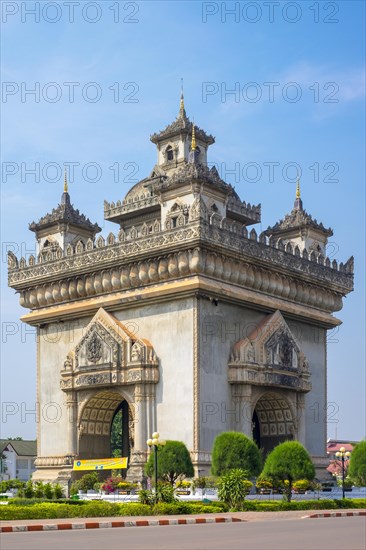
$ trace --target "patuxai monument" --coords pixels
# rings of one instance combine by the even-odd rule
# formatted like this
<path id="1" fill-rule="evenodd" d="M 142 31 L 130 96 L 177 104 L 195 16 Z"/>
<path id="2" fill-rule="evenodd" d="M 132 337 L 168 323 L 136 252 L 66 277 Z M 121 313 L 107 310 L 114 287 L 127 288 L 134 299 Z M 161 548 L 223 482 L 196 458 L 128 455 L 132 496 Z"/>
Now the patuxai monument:
<path id="1" fill-rule="evenodd" d="M 28 310 L 21 320 L 37 328 L 37 403 L 57 403 L 63 410 L 55 422 L 39 416 L 35 479 L 65 482 L 72 476 L 72 460 L 110 457 L 111 425 L 116 412 L 122 410 L 122 454 L 129 457 L 128 479 L 141 480 L 148 454 L 147 439 L 157 429 L 163 438 L 184 441 L 190 452 L 197 476 L 210 473 L 212 443 L 218 432 L 234 430 L 248 434 L 265 453 L 284 440 L 297 439 L 307 447 L 319 472 L 326 465 L 327 331 L 341 323 L 333 314 L 342 309 L 342 298 L 353 290 L 353 257 L 343 264 L 327 257 L 326 246 L 333 231 L 311 217 L 303 207 L 299 186 L 282 219 L 260 234 L 255 229 L 261 218 L 261 205 L 250 205 L 207 164 L 208 150 L 216 139 L 192 123 L 187 116 L 182 95 L 178 117 L 163 130 L 149 138 L 157 150 L 157 162 L 148 176 L 130 189 L 126 196 L 104 203 L 104 216 L 111 230 L 101 237 L 100 228 L 72 205 L 66 179 L 60 205 L 29 226 L 36 239 L 36 255 L 21 259 L 9 252 L 9 285 L 19 294 L 21 305 Z"/>

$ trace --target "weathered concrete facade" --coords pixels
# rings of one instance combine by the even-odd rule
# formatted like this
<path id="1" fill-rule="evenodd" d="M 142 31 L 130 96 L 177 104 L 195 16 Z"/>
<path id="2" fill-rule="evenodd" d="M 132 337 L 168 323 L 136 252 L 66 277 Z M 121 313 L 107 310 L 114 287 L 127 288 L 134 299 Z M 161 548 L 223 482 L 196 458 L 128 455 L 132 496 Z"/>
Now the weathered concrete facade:
<path id="1" fill-rule="evenodd" d="M 146 440 L 156 428 L 164 438 L 183 440 L 190 450 L 197 474 L 208 473 L 213 439 L 223 430 L 239 430 L 254 438 L 266 452 L 280 441 L 296 438 L 303 442 L 319 465 L 325 456 L 326 424 L 320 413 L 326 411 L 326 330 L 341 323 L 332 314 L 342 308 L 342 297 L 353 289 L 353 259 L 342 265 L 326 257 L 327 237 L 333 233 L 304 211 L 298 188 L 293 211 L 273 227 L 258 236 L 253 226 L 260 221 L 260 207 L 243 203 L 232 187 L 222 180 L 215 168 L 207 167 L 207 149 L 215 139 L 193 125 L 186 116 L 183 99 L 177 119 L 163 131 L 150 137 L 158 150 L 158 162 L 149 176 L 133 187 L 123 201 L 104 205 L 105 219 L 118 224 L 118 233 L 96 238 L 100 229 L 72 207 L 66 183 L 60 206 L 31 226 L 38 242 L 37 257 L 19 259 L 9 253 L 9 284 L 20 293 L 21 304 L 30 310 L 22 320 L 38 327 L 37 390 L 39 404 L 54 403 L 55 416 L 39 418 L 36 478 L 66 480 L 71 474 L 71 459 L 107 457 L 110 452 L 110 429 L 115 412 L 122 406 L 124 427 L 123 453 L 130 455 L 129 477 L 141 478 L 147 455 Z"/>

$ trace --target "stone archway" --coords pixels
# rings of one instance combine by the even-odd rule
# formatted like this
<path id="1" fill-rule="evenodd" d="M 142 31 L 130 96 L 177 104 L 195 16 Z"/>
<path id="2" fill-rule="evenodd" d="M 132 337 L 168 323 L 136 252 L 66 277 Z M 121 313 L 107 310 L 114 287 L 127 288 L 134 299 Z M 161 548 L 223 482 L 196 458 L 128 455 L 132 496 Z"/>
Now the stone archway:
<path id="1" fill-rule="evenodd" d="M 130 457 L 134 442 L 134 429 L 133 412 L 126 399 L 119 393 L 115 391 L 106 390 L 97 392 L 86 402 L 81 411 L 79 421 L 78 456 L 81 459 L 108 458 L 111 456 L 111 428 L 114 416 L 122 408 L 122 446 L 123 456 Z"/>
<path id="2" fill-rule="evenodd" d="M 258 399 L 253 411 L 252 422 L 253 439 L 257 444 L 259 448 L 263 449 L 265 455 L 273 449 L 278 444 L 294 438 L 295 430 L 295 424 L 293 415 L 288 401 L 284 397 L 273 392 L 266 392 Z"/>
<path id="3" fill-rule="evenodd" d="M 67 355 L 61 375 L 60 384 L 66 395 L 70 421 L 68 425 L 68 456 L 82 458 L 110 458 L 110 434 L 113 418 L 119 407 L 125 407 L 125 429 L 124 450 L 130 458 L 127 475 L 137 479 L 142 478 L 144 465 L 146 461 L 146 445 L 147 433 L 154 431 L 155 422 L 155 386 L 159 379 L 158 359 L 150 342 L 133 334 L 115 317 L 100 308 L 86 328 L 81 339 Z"/>

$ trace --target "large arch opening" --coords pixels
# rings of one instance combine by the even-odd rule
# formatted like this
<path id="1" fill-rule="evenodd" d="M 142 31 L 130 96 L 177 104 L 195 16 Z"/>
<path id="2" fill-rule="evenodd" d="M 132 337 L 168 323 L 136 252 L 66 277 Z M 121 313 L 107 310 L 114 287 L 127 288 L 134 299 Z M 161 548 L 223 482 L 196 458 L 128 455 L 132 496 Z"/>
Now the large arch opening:
<path id="1" fill-rule="evenodd" d="M 285 441 L 293 439 L 295 430 L 293 416 L 288 401 L 281 396 L 269 392 L 262 395 L 257 402 L 254 409 L 252 419 L 252 435 L 254 440 L 265 456 L 277 445 Z"/>
<path id="2" fill-rule="evenodd" d="M 79 443 L 79 450 L 78 455 L 80 459 L 87 459 L 106 458 L 122 456 L 130 458 L 131 450 L 133 446 L 133 417 L 128 403 L 119 393 L 110 391 L 103 391 L 98 393 L 87 401 L 82 410 L 80 418 Z"/>

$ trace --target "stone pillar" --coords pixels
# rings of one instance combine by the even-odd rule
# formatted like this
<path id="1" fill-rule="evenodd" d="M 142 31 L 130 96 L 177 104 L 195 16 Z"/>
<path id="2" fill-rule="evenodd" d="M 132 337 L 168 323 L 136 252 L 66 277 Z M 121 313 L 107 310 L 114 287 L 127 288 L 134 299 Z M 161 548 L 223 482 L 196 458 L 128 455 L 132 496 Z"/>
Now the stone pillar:
<path id="1" fill-rule="evenodd" d="M 236 431 L 242 432 L 249 437 L 252 438 L 253 429 L 252 428 L 252 386 L 247 384 L 240 384 L 236 383 L 231 385 L 232 391 L 232 400 L 233 406 L 237 412 L 233 420 L 232 428 Z"/>
<path id="2" fill-rule="evenodd" d="M 297 429 L 297 438 L 306 448 L 306 435 L 305 400 L 305 393 L 297 393 L 297 417 L 294 422 Z"/>
<path id="3" fill-rule="evenodd" d="M 147 446 L 146 442 L 148 438 L 147 431 L 147 416 L 146 411 L 147 405 L 146 403 L 147 399 L 146 386 L 143 384 L 136 384 L 135 389 L 134 402 L 135 406 L 134 425 L 134 446 L 131 452 L 129 466 L 127 474 L 127 479 L 133 481 L 142 481 L 144 477 L 144 467 L 147 456 Z"/>
<path id="4" fill-rule="evenodd" d="M 77 401 L 76 392 L 72 391 L 67 393 L 67 399 L 66 401 L 68 418 L 67 439 L 67 453 L 64 454 L 75 456 L 77 455 Z"/>
<path id="5" fill-rule="evenodd" d="M 137 384 L 135 388 L 135 416 L 134 423 L 135 427 L 134 450 L 139 451 L 146 451 L 146 441 L 148 437 L 146 430 L 146 402 L 147 398 L 145 384 Z"/>
<path id="6" fill-rule="evenodd" d="M 155 384 L 150 384 L 146 386 L 147 391 L 146 392 L 147 397 L 146 404 L 146 433 L 148 438 L 151 437 L 152 433 L 158 429 L 156 424 L 157 420 L 156 417 L 155 394 Z M 167 436 L 168 440 L 170 438 L 170 434 L 164 434 L 163 437 Z"/>

